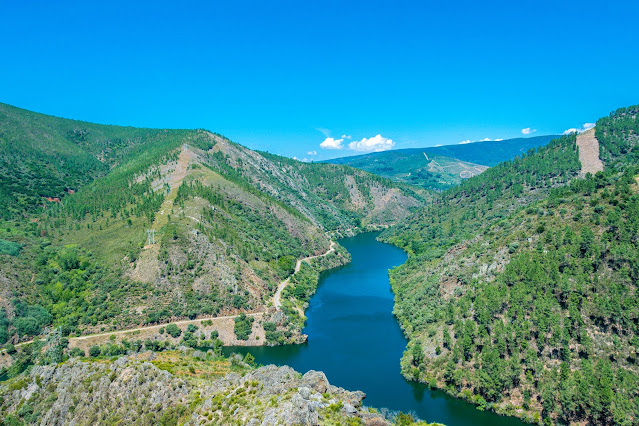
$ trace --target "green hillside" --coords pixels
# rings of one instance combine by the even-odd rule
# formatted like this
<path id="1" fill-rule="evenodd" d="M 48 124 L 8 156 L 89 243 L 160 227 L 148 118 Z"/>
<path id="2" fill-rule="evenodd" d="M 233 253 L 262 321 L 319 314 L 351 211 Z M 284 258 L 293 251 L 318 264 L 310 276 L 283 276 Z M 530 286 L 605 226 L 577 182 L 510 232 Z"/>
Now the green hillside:
<path id="1" fill-rule="evenodd" d="M 55 118 L 1 104 L 0 128 L 1 134 L 0 192 L 5 207 L 0 224 L 0 283 L 0 343 L 22 341 L 42 332 L 48 325 L 60 326 L 63 335 L 77 335 L 166 322 L 170 319 L 270 311 L 277 284 L 291 275 L 297 259 L 326 252 L 329 247 L 328 232 L 395 223 L 423 204 L 429 194 L 350 167 L 321 164 L 306 164 L 290 159 L 252 151 L 209 131 L 148 129 L 108 126 Z M 301 272 L 283 295 L 283 316 L 279 314 L 268 344 L 299 340 L 303 320 L 301 308 L 315 288 L 320 271 L 349 261 L 344 249 L 340 247 Z M 155 243 L 147 241 L 147 230 L 155 231 Z"/>
<path id="2" fill-rule="evenodd" d="M 639 372 L 636 367 L 639 350 L 639 308 L 637 304 L 639 209 L 635 147 L 638 124 L 634 107 L 623 109 L 597 122 L 597 133 L 606 168 L 603 173 L 575 180 L 580 167 L 574 135 L 561 138 L 518 159 L 500 164 L 446 192 L 434 203 L 383 234 L 381 238 L 406 249 L 411 254 L 408 262 L 390 274 L 396 298 L 395 313 L 410 341 L 401 363 L 404 376 L 428 383 L 490 409 L 538 423 L 579 424 L 635 424 L 639 418 Z"/>
<path id="3" fill-rule="evenodd" d="M 328 163 L 347 165 L 365 170 L 378 175 L 386 177 L 398 182 L 406 183 L 430 189 L 441 190 L 450 188 L 459 184 L 464 180 L 481 173 L 490 167 L 522 155 L 535 148 L 544 146 L 558 136 L 538 136 L 538 137 L 510 139 L 501 141 L 490 141 L 425 148 L 393 150 L 376 153 L 327 160 Z"/>

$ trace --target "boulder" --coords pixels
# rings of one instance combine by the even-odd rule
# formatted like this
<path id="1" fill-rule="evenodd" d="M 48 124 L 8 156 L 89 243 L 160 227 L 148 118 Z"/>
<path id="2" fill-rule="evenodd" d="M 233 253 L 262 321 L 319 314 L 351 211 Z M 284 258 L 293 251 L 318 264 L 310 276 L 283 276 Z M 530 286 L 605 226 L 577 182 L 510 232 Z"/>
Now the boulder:
<path id="1" fill-rule="evenodd" d="M 301 380 L 302 385 L 320 393 L 324 393 L 328 391 L 330 385 L 324 373 L 312 370 L 311 370 L 304 374 Z"/>

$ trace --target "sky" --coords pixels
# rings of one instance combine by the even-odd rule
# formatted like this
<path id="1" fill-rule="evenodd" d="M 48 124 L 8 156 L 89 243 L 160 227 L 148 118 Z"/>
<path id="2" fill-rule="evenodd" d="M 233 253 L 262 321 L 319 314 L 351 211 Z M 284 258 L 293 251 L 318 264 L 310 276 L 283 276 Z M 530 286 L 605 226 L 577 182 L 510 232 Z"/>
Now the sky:
<path id="1" fill-rule="evenodd" d="M 319 160 L 380 150 L 431 146 L 481 140 L 559 134 L 569 129 L 581 129 L 617 108 L 639 103 L 639 36 L 636 19 L 639 14 L 639 2 L 539 1 L 457 1 L 419 2 L 277 1 L 134 1 L 0 1 L 0 102 L 52 115 L 101 123 L 162 128 L 207 128 L 251 148 L 302 159 Z"/>

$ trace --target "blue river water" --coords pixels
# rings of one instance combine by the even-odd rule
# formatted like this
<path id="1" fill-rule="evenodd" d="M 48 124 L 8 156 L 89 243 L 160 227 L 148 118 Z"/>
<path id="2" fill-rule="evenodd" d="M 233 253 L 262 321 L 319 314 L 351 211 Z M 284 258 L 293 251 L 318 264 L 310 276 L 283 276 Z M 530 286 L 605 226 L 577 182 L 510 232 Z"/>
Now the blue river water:
<path id="1" fill-rule="evenodd" d="M 323 371 L 331 384 L 350 390 L 360 390 L 366 393 L 365 405 L 399 411 L 416 413 L 420 418 L 429 422 L 439 422 L 448 425 L 523 425 L 517 419 L 477 410 L 474 406 L 462 400 L 450 396 L 441 391 L 431 390 L 425 385 L 405 380 L 400 373 L 400 360 L 407 342 L 393 314 L 393 294 L 390 288 L 388 270 L 405 262 L 408 256 L 396 247 L 376 241 L 377 233 L 367 233 L 338 241 L 351 253 L 352 262 L 345 266 L 322 273 L 316 294 L 311 298 L 310 305 L 306 312 L 308 320 L 304 332 L 309 336 L 306 344 L 270 347 L 240 348 L 236 347 L 224 348 L 227 354 L 233 352 L 244 354 L 249 351 L 260 364 L 288 365 L 302 373 L 311 370 Z"/>

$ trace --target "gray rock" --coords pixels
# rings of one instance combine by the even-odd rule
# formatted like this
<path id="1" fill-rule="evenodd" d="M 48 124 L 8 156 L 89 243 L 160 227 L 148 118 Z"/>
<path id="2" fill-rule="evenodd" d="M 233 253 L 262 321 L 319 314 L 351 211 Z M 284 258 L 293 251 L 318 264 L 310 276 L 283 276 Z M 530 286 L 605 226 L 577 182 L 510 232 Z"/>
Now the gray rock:
<path id="1" fill-rule="evenodd" d="M 347 413 L 351 414 L 355 414 L 357 411 L 357 409 L 353 406 L 351 404 L 345 403 L 347 404 L 344 404 L 343 408 Z"/>
<path id="2" fill-rule="evenodd" d="M 303 375 L 301 382 L 302 385 L 311 389 L 319 393 L 324 393 L 328 391 L 330 385 L 324 373 L 312 370 Z"/>
<path id="3" fill-rule="evenodd" d="M 193 357 L 196 358 L 205 359 L 206 357 L 206 353 L 203 353 L 205 352 L 199 350 L 195 350 L 192 354 Z"/>
<path id="4" fill-rule="evenodd" d="M 308 400 L 309 400 L 311 396 L 311 392 L 309 388 L 307 387 L 300 387 L 298 391 L 298 392 L 303 399 Z"/>

